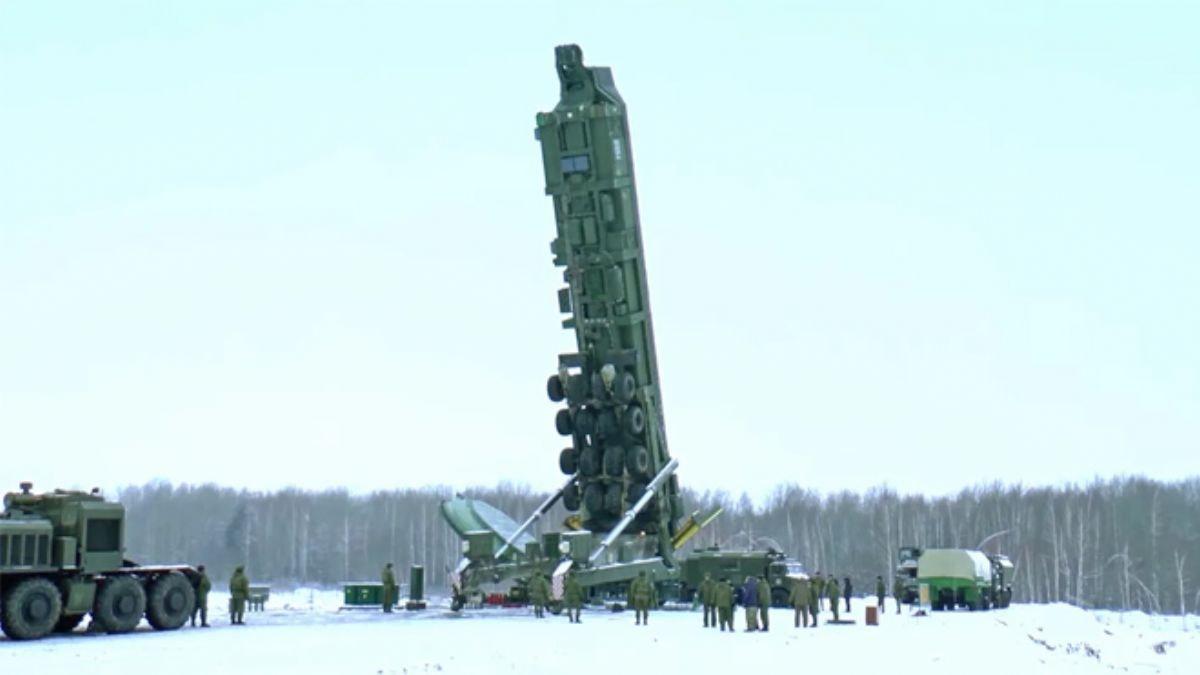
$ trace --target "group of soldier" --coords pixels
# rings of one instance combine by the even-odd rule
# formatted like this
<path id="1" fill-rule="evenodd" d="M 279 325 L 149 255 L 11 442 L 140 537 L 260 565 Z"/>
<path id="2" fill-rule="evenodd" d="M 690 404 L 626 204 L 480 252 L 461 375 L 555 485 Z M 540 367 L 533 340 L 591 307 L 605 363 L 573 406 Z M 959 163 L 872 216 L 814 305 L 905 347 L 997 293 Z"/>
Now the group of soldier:
<path id="1" fill-rule="evenodd" d="M 765 576 L 747 576 L 742 584 L 735 585 L 727 577 L 716 579 L 707 573 L 697 589 L 696 599 L 704 607 L 703 627 L 719 627 L 721 631 L 735 631 L 736 607 L 743 606 L 747 632 L 769 631 L 770 621 L 769 609 L 772 604 L 772 588 Z M 837 623 L 840 619 L 839 607 L 844 599 L 846 613 L 851 610 L 852 584 L 848 576 L 841 583 L 833 576 L 826 578 L 819 571 L 811 578 L 792 579 L 788 603 L 794 610 L 794 626 L 818 628 L 818 617 L 827 605 Z M 629 606 L 635 611 L 635 625 L 648 625 L 649 611 L 658 605 L 657 591 L 651 579 L 642 571 L 630 584 L 627 595 Z M 528 583 L 528 597 L 536 618 L 544 618 L 552 599 L 552 585 L 542 571 L 536 571 Z M 566 575 L 562 591 L 562 605 L 572 623 L 580 623 L 580 614 L 585 598 L 585 593 L 575 574 L 571 572 Z M 875 581 L 876 605 L 881 613 L 885 607 L 886 586 L 881 575 Z M 902 587 L 898 579 L 892 588 L 896 613 L 900 613 Z"/>
<path id="2" fill-rule="evenodd" d="M 230 600 L 229 607 L 230 621 L 231 625 L 244 625 L 244 616 L 250 592 L 250 583 L 243 566 L 237 566 L 229 581 Z M 195 603 L 191 617 L 191 624 L 194 628 L 199 615 L 201 627 L 209 627 L 207 602 L 212 586 L 204 565 L 198 565 L 196 569 L 197 573 L 192 580 L 193 587 L 195 594 Z"/>

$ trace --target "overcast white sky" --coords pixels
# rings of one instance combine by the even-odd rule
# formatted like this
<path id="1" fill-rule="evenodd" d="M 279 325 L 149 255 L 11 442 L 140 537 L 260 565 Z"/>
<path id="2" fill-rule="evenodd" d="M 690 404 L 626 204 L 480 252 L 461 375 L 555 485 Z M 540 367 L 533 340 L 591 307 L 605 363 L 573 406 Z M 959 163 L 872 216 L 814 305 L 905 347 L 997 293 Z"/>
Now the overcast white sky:
<path id="1" fill-rule="evenodd" d="M 549 244 L 554 227 L 533 132 L 535 113 L 557 102 L 553 46 L 579 41 L 589 64 L 612 66 L 631 119 L 669 441 L 685 486 L 759 494 L 784 481 L 830 491 L 880 485 L 939 493 L 991 479 L 1041 484 L 1128 473 L 1174 478 L 1197 473 L 1200 432 L 1200 216 L 1200 54 L 1196 5 L 1139 3 L 1127 9 L 1070 3 L 949 3 L 817 4 L 495 3 L 25 3 L 0 3 L 0 486 L 114 486 L 159 478 L 257 488 L 346 486 L 356 491 L 428 484 L 558 483 L 558 438 L 543 383 L 572 337 L 559 328 Z"/>

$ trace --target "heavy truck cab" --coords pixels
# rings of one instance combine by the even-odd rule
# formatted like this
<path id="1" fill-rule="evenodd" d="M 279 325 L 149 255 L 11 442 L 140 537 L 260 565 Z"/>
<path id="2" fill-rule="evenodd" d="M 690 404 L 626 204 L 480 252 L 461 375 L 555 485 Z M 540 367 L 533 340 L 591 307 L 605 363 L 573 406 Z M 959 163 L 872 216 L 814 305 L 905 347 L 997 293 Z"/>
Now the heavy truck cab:
<path id="1" fill-rule="evenodd" d="M 20 493 L 8 493 L 4 498 L 4 513 L 0 515 L 0 628 L 11 639 L 36 639 L 53 632 L 70 632 L 90 613 L 96 627 L 111 633 L 131 632 L 144 616 L 156 630 L 178 629 L 189 618 L 195 602 L 193 582 L 198 572 L 186 565 L 141 567 L 125 559 L 125 512 L 122 504 L 106 501 L 95 488 L 90 492 L 57 490 L 43 494 L 33 494 L 31 483 L 22 483 Z"/>

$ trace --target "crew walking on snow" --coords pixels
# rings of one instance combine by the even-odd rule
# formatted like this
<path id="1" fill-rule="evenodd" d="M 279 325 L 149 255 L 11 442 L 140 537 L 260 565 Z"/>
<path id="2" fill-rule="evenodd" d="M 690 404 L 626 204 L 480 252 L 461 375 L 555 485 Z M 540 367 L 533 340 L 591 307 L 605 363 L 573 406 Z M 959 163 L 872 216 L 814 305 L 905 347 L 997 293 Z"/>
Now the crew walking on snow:
<path id="1" fill-rule="evenodd" d="M 886 588 L 882 576 L 877 576 L 875 593 L 876 591 L 877 603 L 880 613 L 883 613 L 885 600 Z"/>
<path id="2" fill-rule="evenodd" d="M 852 589 L 851 580 L 848 576 L 844 578 L 844 584 L 842 588 L 842 593 L 845 600 L 845 611 L 849 616 L 851 613 L 851 599 Z"/>

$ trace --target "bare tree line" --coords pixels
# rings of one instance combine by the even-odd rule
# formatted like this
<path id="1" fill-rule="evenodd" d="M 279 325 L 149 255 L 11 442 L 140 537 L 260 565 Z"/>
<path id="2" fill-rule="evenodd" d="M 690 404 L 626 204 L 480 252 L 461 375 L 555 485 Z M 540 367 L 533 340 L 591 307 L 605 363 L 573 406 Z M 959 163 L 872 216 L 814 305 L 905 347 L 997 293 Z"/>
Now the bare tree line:
<path id="1" fill-rule="evenodd" d="M 744 494 L 736 498 L 724 492 L 684 492 L 689 508 L 703 511 L 720 506 L 725 512 L 689 545 L 735 548 L 772 543 L 813 570 L 854 578 L 858 591 L 871 591 L 876 574 L 890 579 L 899 546 L 977 548 L 1008 554 L 1016 563 L 1015 600 L 1026 602 L 1068 602 L 1082 606 L 1178 613 L 1200 611 L 1200 478 L 1174 482 L 1119 477 L 1082 486 L 1028 488 L 998 484 L 974 487 L 945 498 L 903 495 L 884 487 L 859 493 L 822 494 L 793 485 L 779 487 L 758 507 Z M 129 510 L 128 542 L 131 557 L 159 562 L 205 562 L 219 578 L 243 563 L 254 578 L 279 583 L 329 584 L 377 578 L 383 562 L 392 561 L 403 571 L 413 564 L 425 565 L 430 585 L 438 588 L 459 558 L 459 540 L 438 515 L 440 501 L 453 495 L 448 488 L 433 487 L 353 495 L 344 490 L 251 492 L 209 485 L 196 486 L 156 483 L 121 490 L 119 497 Z M 545 497 L 527 488 L 504 484 L 466 492 L 520 519 Z M 566 515 L 558 509 L 541 523 L 555 528 Z"/>

